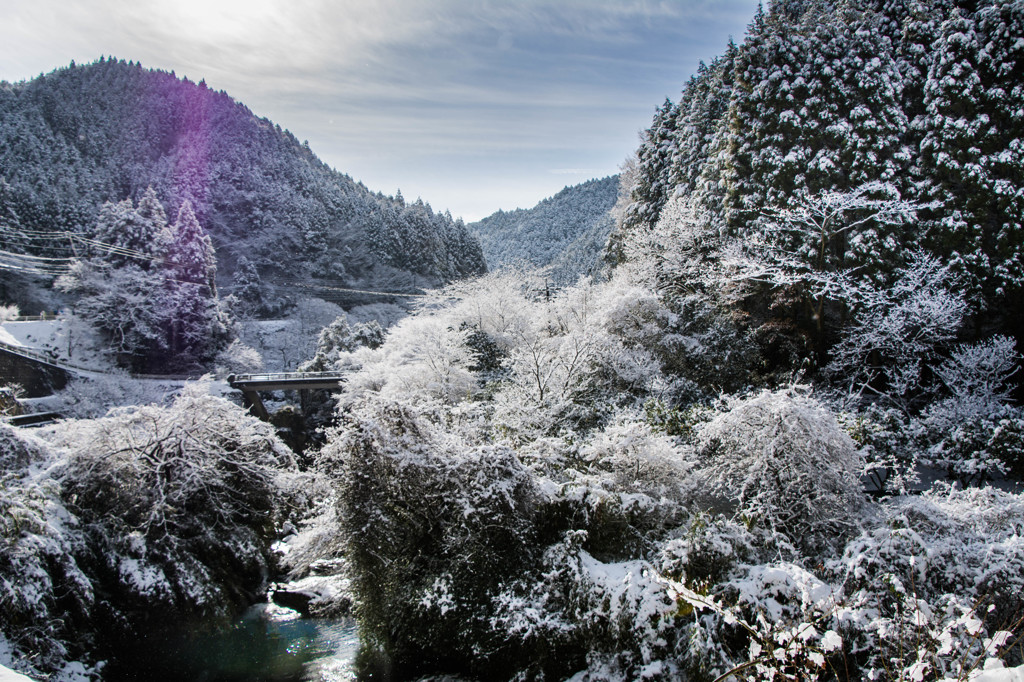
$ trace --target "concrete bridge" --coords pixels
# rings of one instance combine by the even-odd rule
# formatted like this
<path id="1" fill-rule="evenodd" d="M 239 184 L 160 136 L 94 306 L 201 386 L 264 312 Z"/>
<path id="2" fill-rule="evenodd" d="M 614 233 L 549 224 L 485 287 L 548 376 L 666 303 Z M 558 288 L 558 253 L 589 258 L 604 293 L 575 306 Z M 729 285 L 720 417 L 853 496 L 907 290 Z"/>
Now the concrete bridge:
<path id="1" fill-rule="evenodd" d="M 291 372 L 289 373 L 273 373 L 230 375 L 226 378 L 230 386 L 242 392 L 244 404 L 255 415 L 265 421 L 269 421 L 269 415 L 259 395 L 259 391 L 286 390 L 313 390 L 317 389 L 338 390 L 344 383 L 348 372 Z"/>
<path id="2" fill-rule="evenodd" d="M 26 397 L 39 397 L 48 395 L 65 387 L 76 370 L 96 372 L 64 363 L 49 354 L 20 346 L 0 342 L 0 382 L 16 383 L 24 389 Z M 345 382 L 347 372 L 291 372 L 230 375 L 227 379 L 231 387 L 242 392 L 244 404 L 254 414 L 265 421 L 269 421 L 269 415 L 259 395 L 259 391 L 288 390 L 313 390 L 317 389 L 338 390 Z M 135 375 L 141 378 L 176 379 L 188 379 L 196 377 L 176 376 L 150 376 Z"/>

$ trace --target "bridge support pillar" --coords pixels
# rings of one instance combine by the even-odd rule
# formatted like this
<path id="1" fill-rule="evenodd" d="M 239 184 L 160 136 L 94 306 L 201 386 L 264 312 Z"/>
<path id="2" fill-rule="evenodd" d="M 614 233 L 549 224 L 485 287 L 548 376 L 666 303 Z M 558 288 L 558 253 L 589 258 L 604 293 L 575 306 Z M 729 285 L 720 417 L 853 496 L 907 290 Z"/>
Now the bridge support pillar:
<path id="1" fill-rule="evenodd" d="M 253 415 L 266 422 L 270 421 L 269 415 L 257 391 L 253 390 L 242 390 L 243 398 L 243 404 Z"/>

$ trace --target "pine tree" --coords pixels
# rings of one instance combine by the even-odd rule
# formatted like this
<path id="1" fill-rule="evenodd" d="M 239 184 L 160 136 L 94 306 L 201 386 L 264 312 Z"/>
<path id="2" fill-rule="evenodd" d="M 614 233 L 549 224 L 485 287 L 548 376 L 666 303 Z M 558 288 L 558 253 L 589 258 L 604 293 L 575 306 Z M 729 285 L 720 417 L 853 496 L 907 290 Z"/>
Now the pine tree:
<path id="1" fill-rule="evenodd" d="M 253 263 L 246 256 L 240 256 L 233 278 L 233 294 L 240 303 L 242 311 L 248 315 L 258 314 L 266 305 L 262 280 L 258 271 Z"/>
<path id="2" fill-rule="evenodd" d="M 210 237 L 198 222 L 190 201 L 186 200 L 181 206 L 173 232 L 173 240 L 168 251 L 167 268 L 168 272 L 175 280 L 205 286 L 209 291 L 211 297 L 216 295 L 216 258 Z"/>
<path id="3" fill-rule="evenodd" d="M 670 196 L 672 188 L 671 178 L 672 158 L 676 145 L 675 136 L 679 107 L 667 98 L 665 103 L 656 111 L 651 128 L 644 132 L 644 139 L 637 153 L 638 161 L 638 172 L 635 185 L 632 189 L 632 203 L 627 209 L 621 229 L 627 233 L 635 229 L 651 229 L 656 223 L 661 209 Z"/>
<path id="4" fill-rule="evenodd" d="M 167 314 L 169 356 L 166 364 L 172 368 L 187 368 L 203 364 L 211 359 L 216 350 L 214 328 L 218 314 L 216 291 L 216 259 L 210 239 L 197 220 L 190 202 L 186 200 L 182 205 L 173 232 L 173 238 L 165 268 L 165 310 Z"/>
<path id="5" fill-rule="evenodd" d="M 1020 145 L 1024 135 L 1024 9 L 1019 3 L 997 3 L 971 14 L 958 9 L 942 24 L 940 40 L 934 51 L 925 92 L 925 135 L 921 147 L 922 164 L 931 184 L 931 198 L 942 206 L 927 226 L 928 247 L 947 258 L 955 272 L 965 277 L 976 310 L 995 308 L 1019 298 L 1024 275 L 1024 148 Z"/>

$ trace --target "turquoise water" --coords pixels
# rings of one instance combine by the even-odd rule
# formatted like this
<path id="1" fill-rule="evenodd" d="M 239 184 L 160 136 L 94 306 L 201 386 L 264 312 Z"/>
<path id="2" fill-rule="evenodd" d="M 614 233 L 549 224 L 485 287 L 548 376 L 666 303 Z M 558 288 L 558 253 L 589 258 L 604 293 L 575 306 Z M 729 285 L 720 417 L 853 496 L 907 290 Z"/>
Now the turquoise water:
<path id="1" fill-rule="evenodd" d="M 301 618 L 293 611 L 265 604 L 255 606 L 230 628 L 219 632 L 202 634 L 179 633 L 139 642 L 137 650 L 128 653 L 111 666 L 102 677 L 110 682 L 129 681 L 194 680 L 198 682 L 331 682 L 354 679 L 352 664 L 357 646 L 355 623 L 349 619 L 336 620 Z"/>

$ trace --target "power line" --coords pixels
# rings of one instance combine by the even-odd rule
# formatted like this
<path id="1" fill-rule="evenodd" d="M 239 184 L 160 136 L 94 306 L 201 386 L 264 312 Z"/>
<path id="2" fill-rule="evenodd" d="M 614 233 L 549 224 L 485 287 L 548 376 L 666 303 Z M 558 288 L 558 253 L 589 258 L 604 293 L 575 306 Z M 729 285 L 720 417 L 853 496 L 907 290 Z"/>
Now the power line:
<path id="1" fill-rule="evenodd" d="M 381 291 L 334 286 L 326 284 L 312 283 L 303 281 L 278 279 L 279 284 L 275 285 L 272 281 L 271 284 L 275 286 L 285 286 L 348 293 L 381 296 L 388 296 L 412 298 L 424 298 L 429 296 L 427 294 L 402 292 L 385 291 Z"/>
<path id="2" fill-rule="evenodd" d="M 9 256 L 21 258 L 38 261 L 58 261 L 68 263 L 73 262 L 75 259 L 71 257 L 51 257 L 39 256 L 28 254 L 21 254 L 0 249 L 0 256 Z M 0 240 L 0 244 L 8 244 L 10 243 Z"/>
<path id="3" fill-rule="evenodd" d="M 44 231 L 0 226 L 0 229 L 14 231 L 16 235 L 38 240 L 78 242 L 106 253 L 154 263 L 163 263 L 164 259 L 133 249 L 92 239 L 80 234 L 67 231 L 46 232 Z M 273 286 L 281 286 L 353 294 L 388 297 L 417 298 L 427 298 L 428 294 L 360 289 L 338 285 L 343 283 L 336 280 L 325 280 L 315 283 L 305 281 L 276 278 L 277 285 L 274 281 L 263 280 Z M 80 259 L 65 257 L 53 257 L 33 256 L 0 250 L 0 256 L 19 257 L 65 263 L 69 265 L 61 268 L 52 265 L 47 271 L 42 265 L 31 268 L 0 262 L 0 268 L 55 275 L 64 274 L 70 271 L 70 264 Z M 197 284 L 193 282 L 170 279 L 175 282 Z M 227 286 L 224 290 L 233 290 L 235 286 Z M 0 243 L 15 245 L 1 239 Z"/>

